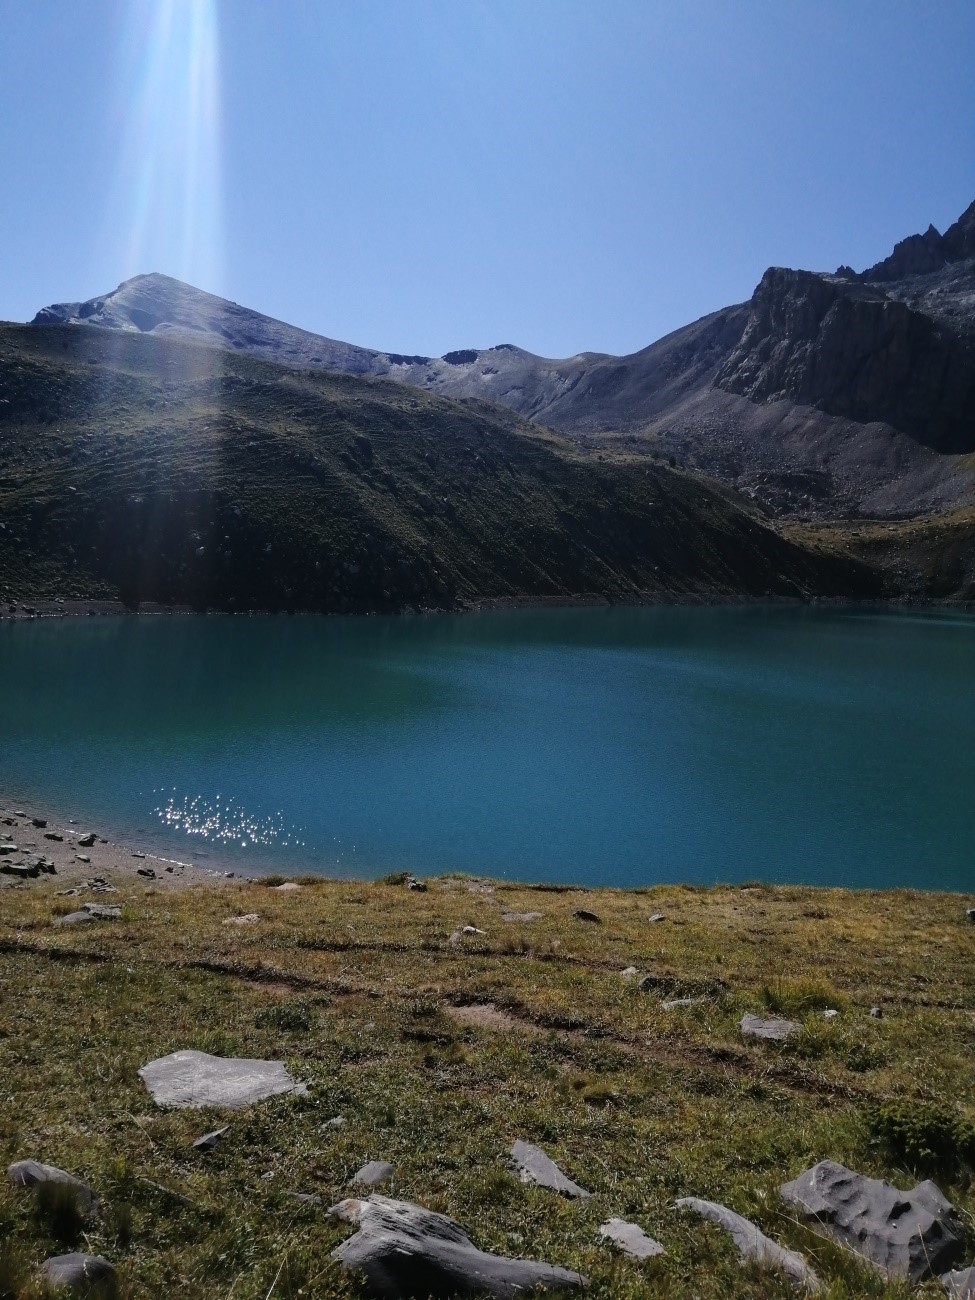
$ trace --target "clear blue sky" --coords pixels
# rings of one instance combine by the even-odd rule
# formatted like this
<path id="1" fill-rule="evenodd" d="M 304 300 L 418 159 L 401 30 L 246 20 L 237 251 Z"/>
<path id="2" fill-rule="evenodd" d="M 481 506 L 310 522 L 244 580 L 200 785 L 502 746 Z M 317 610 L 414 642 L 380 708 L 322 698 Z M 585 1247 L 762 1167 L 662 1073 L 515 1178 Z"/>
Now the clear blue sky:
<path id="1" fill-rule="evenodd" d="M 551 356 L 584 350 L 631 351 L 714 308 L 748 297 L 766 265 L 861 268 L 886 255 L 896 239 L 933 223 L 943 230 L 975 197 L 975 2 L 969 0 L 305 0 L 0 0 L 0 319 L 28 319 L 44 303 L 92 297 L 138 271 L 160 270 L 317 332 L 382 349 L 429 353 L 510 341 Z"/>

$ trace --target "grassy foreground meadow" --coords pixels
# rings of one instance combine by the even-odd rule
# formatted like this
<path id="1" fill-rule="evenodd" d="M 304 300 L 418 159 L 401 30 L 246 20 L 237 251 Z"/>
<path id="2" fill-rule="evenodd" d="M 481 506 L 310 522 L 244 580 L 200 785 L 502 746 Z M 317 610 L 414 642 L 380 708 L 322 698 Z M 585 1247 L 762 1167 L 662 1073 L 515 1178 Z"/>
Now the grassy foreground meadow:
<path id="1" fill-rule="evenodd" d="M 355 1297 L 361 1290 L 329 1257 L 352 1230 L 325 1214 L 365 1160 L 389 1160 L 397 1171 L 378 1191 L 447 1213 L 465 1225 L 479 1247 L 555 1263 L 587 1274 L 592 1297 L 775 1297 L 795 1294 L 786 1279 L 742 1263 L 725 1232 L 673 1207 L 680 1195 L 716 1199 L 757 1222 L 771 1237 L 804 1253 L 834 1297 L 909 1294 L 804 1226 L 777 1198 L 778 1185 L 827 1157 L 907 1187 L 928 1173 L 962 1212 L 975 1256 L 972 1171 L 975 1104 L 975 934 L 959 895 L 849 892 L 783 887 L 660 888 L 628 892 L 524 887 L 453 877 L 430 880 L 424 893 L 394 882 L 300 880 L 300 890 L 280 891 L 272 880 L 175 887 L 118 876 L 114 895 L 59 896 L 70 879 L 63 876 L 0 888 L 0 1153 L 5 1164 L 30 1157 L 63 1167 L 91 1183 L 102 1203 L 88 1225 L 4 1181 L 0 1193 L 0 1296 L 39 1297 L 38 1264 L 73 1246 L 105 1254 L 118 1266 L 121 1297 Z M 309 1087 L 308 1097 L 276 1097 L 237 1112 L 157 1109 L 136 1072 L 145 1062 L 180 1048 L 281 1060 Z M 593 1197 L 573 1202 L 518 1181 L 506 1159 L 517 1137 L 540 1145 Z M 612 1215 L 634 1220 L 666 1247 L 665 1256 L 638 1263 L 599 1239 L 598 1226 Z M 744 1043 L 738 1021 L 748 1011 L 783 1013 L 803 1022 L 802 1034 L 783 1046 Z M 122 905 L 122 919 L 58 930 L 51 921 L 88 899 Z M 229 1129 L 212 1152 L 196 1152 L 192 1140 L 226 1123 Z M 620 973 L 631 966 L 653 978 L 646 989 Z M 700 995 L 706 1000 L 666 1011 L 662 1001 Z M 537 920 L 505 920 L 504 913 L 533 913 Z M 600 924 L 573 915 L 581 908 L 599 915 Z M 933 1281 L 920 1294 L 944 1295 Z"/>

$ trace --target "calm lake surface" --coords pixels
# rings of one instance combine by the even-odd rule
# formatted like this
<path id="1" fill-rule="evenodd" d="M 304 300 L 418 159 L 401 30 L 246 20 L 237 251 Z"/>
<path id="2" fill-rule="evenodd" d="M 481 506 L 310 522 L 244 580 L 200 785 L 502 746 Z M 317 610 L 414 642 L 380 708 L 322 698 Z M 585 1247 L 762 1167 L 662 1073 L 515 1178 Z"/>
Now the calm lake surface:
<path id="1" fill-rule="evenodd" d="M 975 885 L 975 618 L 951 614 L 897 614 L 806 608 L 729 607 L 535 611 L 391 619 L 176 617 L 42 621 L 0 626 L 0 677 L 6 721 L 0 747 L 0 793 L 74 816 L 110 837 L 121 835 L 165 855 L 212 866 L 370 876 L 407 868 L 422 874 L 461 870 L 510 878 L 626 886 L 665 881 L 771 880 L 858 886 L 970 889 Z"/>

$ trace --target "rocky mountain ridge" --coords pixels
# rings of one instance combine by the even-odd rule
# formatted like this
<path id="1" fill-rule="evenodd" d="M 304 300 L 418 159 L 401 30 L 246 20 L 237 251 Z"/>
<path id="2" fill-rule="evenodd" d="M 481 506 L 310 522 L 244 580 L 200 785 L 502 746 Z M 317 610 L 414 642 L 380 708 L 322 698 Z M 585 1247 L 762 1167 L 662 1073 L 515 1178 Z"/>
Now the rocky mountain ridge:
<path id="1" fill-rule="evenodd" d="M 800 519 L 858 515 L 900 517 L 957 509 L 975 498 L 975 213 L 975 203 L 941 236 L 934 228 L 900 242 L 890 256 L 860 274 L 842 266 L 835 274 L 779 268 L 766 270 L 750 301 L 719 310 L 626 357 L 587 352 L 565 359 L 545 359 L 510 344 L 453 350 L 438 358 L 378 351 L 322 338 L 159 275 L 139 276 L 96 300 L 45 307 L 33 323 L 87 324 L 121 331 L 182 336 L 300 367 L 330 369 L 407 384 L 440 396 L 496 403 L 591 447 L 615 446 L 672 459 L 736 486 L 776 515 Z"/>

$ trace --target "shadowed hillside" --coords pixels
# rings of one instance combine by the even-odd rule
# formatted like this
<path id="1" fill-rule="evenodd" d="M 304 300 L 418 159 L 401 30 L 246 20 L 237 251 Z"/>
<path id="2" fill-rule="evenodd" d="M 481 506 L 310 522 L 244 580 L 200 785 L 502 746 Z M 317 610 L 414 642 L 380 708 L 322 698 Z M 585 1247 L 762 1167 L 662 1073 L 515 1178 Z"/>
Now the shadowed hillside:
<path id="1" fill-rule="evenodd" d="M 105 597 L 231 609 L 398 610 L 410 607 L 460 608 L 480 602 L 832 594 L 872 594 L 878 589 L 867 568 L 786 542 L 729 492 L 646 458 L 595 457 L 497 407 L 447 401 L 387 382 L 319 371 L 299 371 L 174 337 L 60 326 L 0 329 L 0 589 L 7 595 Z"/>

